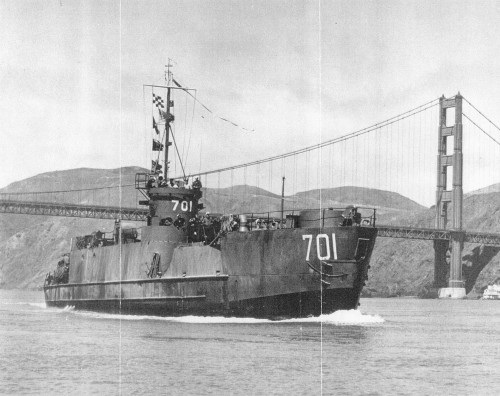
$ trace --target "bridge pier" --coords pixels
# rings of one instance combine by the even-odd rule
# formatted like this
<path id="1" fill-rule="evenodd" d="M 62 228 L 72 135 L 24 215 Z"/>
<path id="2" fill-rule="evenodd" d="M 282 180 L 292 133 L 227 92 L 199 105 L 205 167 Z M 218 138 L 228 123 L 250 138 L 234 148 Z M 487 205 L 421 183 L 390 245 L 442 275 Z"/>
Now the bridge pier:
<path id="1" fill-rule="evenodd" d="M 462 298 L 466 297 L 465 284 L 462 278 L 462 257 L 464 234 L 462 230 L 463 174 L 462 132 L 462 97 L 459 92 L 455 97 L 446 100 L 443 96 L 440 100 L 440 117 L 438 135 L 437 179 L 436 202 L 436 228 L 447 229 L 448 206 L 452 203 L 452 228 L 450 246 L 451 244 L 451 256 L 449 262 L 449 272 L 448 287 L 442 287 L 445 282 L 443 278 L 443 264 L 446 260 L 446 252 L 444 252 L 446 241 L 435 242 L 434 246 L 435 254 L 435 287 L 441 287 L 439 291 L 439 298 Z M 447 109 L 455 108 L 455 122 L 453 126 L 447 126 Z M 451 142 L 453 145 L 453 154 L 448 156 L 447 149 Z M 453 176 L 451 192 L 448 187 L 450 172 Z"/>
<path id="2" fill-rule="evenodd" d="M 448 282 L 450 261 L 450 256 L 449 241 L 447 240 L 436 239 L 433 241 L 434 247 L 434 286 L 437 288 L 443 288 L 447 286 Z"/>
<path id="3" fill-rule="evenodd" d="M 439 288 L 439 298 L 444 298 L 461 299 L 466 297 L 465 283 L 462 276 L 462 260 L 463 244 L 465 233 L 461 231 L 451 231 L 451 254 L 449 262 L 450 273 L 449 274 L 448 287 Z"/>

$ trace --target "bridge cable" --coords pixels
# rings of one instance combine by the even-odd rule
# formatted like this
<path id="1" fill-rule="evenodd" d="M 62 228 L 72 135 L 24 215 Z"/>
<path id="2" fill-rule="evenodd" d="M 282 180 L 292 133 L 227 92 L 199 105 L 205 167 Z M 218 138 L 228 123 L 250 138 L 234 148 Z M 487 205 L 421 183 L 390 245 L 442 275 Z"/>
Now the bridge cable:
<path id="1" fill-rule="evenodd" d="M 463 99 L 473 108 L 480 114 L 488 121 L 499 130 L 500 130 L 500 127 L 499 127 L 495 124 L 487 117 L 480 111 L 471 103 L 464 97 Z"/>
<path id="2" fill-rule="evenodd" d="M 471 122 L 486 135 L 492 140 L 500 146 L 500 142 L 498 141 L 489 134 L 483 129 L 479 126 L 470 118 L 464 113 L 462 113 L 464 117 L 465 117 Z"/>
<path id="3" fill-rule="evenodd" d="M 439 99 L 435 99 L 423 105 L 422 105 L 381 122 L 372 125 L 348 134 L 320 143 L 294 151 L 247 163 L 209 171 L 188 175 L 189 177 L 222 172 L 247 166 L 251 166 L 275 160 L 276 159 L 285 158 L 293 155 L 305 153 L 314 150 L 333 144 L 337 143 L 357 137 L 373 131 L 382 126 L 390 125 L 431 108 L 436 104 Z"/>

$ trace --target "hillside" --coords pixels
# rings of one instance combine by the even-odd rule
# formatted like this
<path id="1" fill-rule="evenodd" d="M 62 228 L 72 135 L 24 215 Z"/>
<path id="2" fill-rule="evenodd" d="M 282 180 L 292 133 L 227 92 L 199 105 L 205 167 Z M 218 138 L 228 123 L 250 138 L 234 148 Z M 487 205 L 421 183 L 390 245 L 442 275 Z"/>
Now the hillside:
<path id="1" fill-rule="evenodd" d="M 384 296 L 391 295 L 409 295 L 432 296 L 435 291 L 432 286 L 434 278 L 434 253 L 432 241 L 414 241 L 402 239 L 378 238 L 372 258 L 370 275 L 364 295 Z M 500 233 L 500 193 L 488 193 L 490 194 L 470 195 L 464 198 L 463 227 L 469 231 L 478 230 Z M 500 254 L 497 250 L 485 247 L 481 245 L 466 243 L 464 247 L 462 262 L 464 277 L 473 269 L 473 263 L 483 263 L 484 267 L 477 277 L 474 285 L 466 285 L 467 289 L 472 289 L 471 295 L 481 294 L 488 284 L 495 282 L 500 276 Z M 413 215 L 412 224 L 421 227 L 427 227 L 433 222 L 435 211 L 434 207 L 423 212 Z"/>
<path id="2" fill-rule="evenodd" d="M 500 183 L 497 183 L 478 190 L 476 190 L 470 193 L 466 194 L 468 196 L 474 195 L 485 194 L 496 192 L 500 192 Z"/>
<path id="3" fill-rule="evenodd" d="M 146 169 L 138 167 L 126 167 L 114 169 L 104 169 L 82 168 L 43 173 L 23 180 L 11 183 L 7 187 L 0 189 L 0 193 L 9 193 L 33 191 L 50 191 L 73 190 L 93 188 L 97 187 L 112 186 L 123 184 L 133 184 L 136 172 L 147 172 Z"/>
<path id="4" fill-rule="evenodd" d="M 0 288 L 37 288 L 42 284 L 46 273 L 50 271 L 61 255 L 69 250 L 72 237 L 86 234 L 99 229 L 113 230 L 113 221 L 101 220 L 6 214 L 0 214 Z M 132 207 L 137 206 L 137 193 L 133 186 L 136 173 L 147 171 L 137 167 L 127 167 L 119 169 L 93 169 L 83 168 L 45 173 L 13 183 L 0 190 L 0 193 L 7 193 L 11 194 L 30 191 L 56 191 L 79 190 L 111 186 L 126 185 L 130 186 L 123 189 L 121 197 L 118 189 L 105 189 L 94 191 L 80 191 L 72 193 L 45 194 L 27 199 L 43 201 L 100 204 L 114 206 L 120 205 Z"/>
<path id="5" fill-rule="evenodd" d="M 113 221 L 57 217 L 0 214 L 0 288 L 37 288 L 42 284 L 46 273 L 53 268 L 59 257 L 69 249 L 71 237 L 87 234 L 98 229 L 112 230 Z M 384 238 L 378 238 L 372 259 L 370 274 L 364 295 L 382 296 L 397 295 L 427 295 L 432 291 L 434 254 L 432 242 Z M 0 191 L 11 193 L 27 191 L 61 191 L 123 185 L 127 185 L 120 196 L 118 189 L 105 189 L 62 194 L 59 199 L 74 202 L 110 205 L 136 206 L 139 196 L 133 186 L 136 173 L 146 171 L 142 168 L 128 167 L 120 169 L 78 169 L 46 173 L 13 183 Z M 428 209 L 398 194 L 385 191 L 355 187 L 343 187 L 303 192 L 285 198 L 285 209 L 316 208 L 321 205 L 325 207 L 342 207 L 352 204 L 377 208 L 377 217 L 379 224 L 411 224 L 423 227 L 430 227 L 434 221 L 434 208 Z M 255 213 L 280 210 L 281 197 L 258 187 L 240 185 L 221 189 L 205 189 L 204 203 L 208 212 L 240 213 L 245 212 Z M 500 232 L 500 192 L 484 192 L 469 194 L 464 198 L 464 227 L 470 230 L 478 229 Z M 496 254 L 494 258 L 480 273 L 473 291 L 480 293 L 486 286 L 500 276 L 500 255 Z M 492 254 L 482 247 L 466 244 L 464 254 L 465 271 L 475 261 Z M 56 194 L 38 198 L 56 200 Z"/>
<path id="6" fill-rule="evenodd" d="M 298 210 L 306 208 L 332 207 L 341 208 L 351 205 L 374 208 L 377 210 L 377 218 L 379 222 L 386 224 L 402 224 L 412 220 L 415 215 L 420 215 L 425 212 L 426 208 L 396 193 L 372 189 L 356 187 L 340 187 L 296 193 L 291 196 L 285 196 L 285 210 Z M 205 191 L 204 201 L 208 211 L 230 213 L 252 213 L 273 212 L 276 217 L 281 209 L 281 196 L 269 192 L 257 187 L 242 185 L 220 189 L 209 189 Z"/>

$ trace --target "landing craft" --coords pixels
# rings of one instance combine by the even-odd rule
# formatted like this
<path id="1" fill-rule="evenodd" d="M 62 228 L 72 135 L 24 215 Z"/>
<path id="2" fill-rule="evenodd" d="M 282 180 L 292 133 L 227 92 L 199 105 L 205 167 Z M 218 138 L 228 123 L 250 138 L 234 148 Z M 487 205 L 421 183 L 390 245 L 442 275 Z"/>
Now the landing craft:
<path id="1" fill-rule="evenodd" d="M 167 100 L 153 93 L 153 103 L 164 122 L 164 140 L 153 140 L 153 151 L 164 153 L 164 169 L 162 174 L 159 157 L 153 164 L 151 172 L 136 174 L 135 187 L 146 199 L 139 202 L 149 208 L 147 223 L 139 232 L 133 225 L 117 220 L 112 233 L 95 232 L 91 235 L 73 238 L 70 255 L 58 264 L 57 270 L 45 278 L 44 291 L 47 306 L 61 307 L 73 306 L 77 309 L 127 314 L 170 316 L 188 315 L 269 318 L 304 317 L 357 308 L 361 292 L 368 275 L 369 263 L 376 237 L 375 210 L 353 207 L 294 211 L 284 216 L 283 206 L 281 216 L 242 214 L 237 215 L 209 214 L 203 210 L 203 188 L 198 178 L 190 186 L 184 177 L 169 179 L 168 171 L 171 125 L 175 120 L 172 110 L 171 91 L 177 89 L 183 92 L 188 91 L 174 80 L 168 70 L 166 86 Z M 160 124 L 153 119 L 153 128 L 158 131 Z"/>

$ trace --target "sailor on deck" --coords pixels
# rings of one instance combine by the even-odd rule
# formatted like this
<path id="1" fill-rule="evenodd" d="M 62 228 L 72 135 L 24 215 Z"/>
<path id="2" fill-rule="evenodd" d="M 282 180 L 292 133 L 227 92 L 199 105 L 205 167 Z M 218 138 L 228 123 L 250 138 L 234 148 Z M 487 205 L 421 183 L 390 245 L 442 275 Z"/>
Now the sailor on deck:
<path id="1" fill-rule="evenodd" d="M 198 177 L 193 181 L 192 186 L 193 191 L 194 189 L 194 199 L 196 200 L 200 199 L 202 195 L 201 191 L 202 185 Z"/>
<path id="2" fill-rule="evenodd" d="M 159 179 L 158 186 L 159 187 L 165 187 L 167 186 L 167 182 L 164 180 L 163 176 L 159 176 L 158 181 Z"/>
<path id="3" fill-rule="evenodd" d="M 146 187 L 149 189 L 154 187 L 155 185 L 156 180 L 155 179 L 153 176 L 151 176 L 148 181 Z"/>
<path id="4" fill-rule="evenodd" d="M 196 181 L 193 181 L 192 186 L 193 189 L 198 189 L 198 190 L 202 188 L 202 185 L 198 177 L 194 180 Z"/>
<path id="5" fill-rule="evenodd" d="M 173 224 L 178 229 L 182 228 L 183 227 L 185 223 L 185 219 L 179 214 L 178 214 L 176 219 Z"/>

